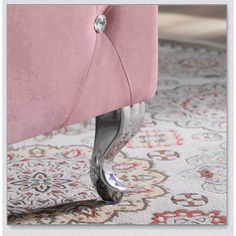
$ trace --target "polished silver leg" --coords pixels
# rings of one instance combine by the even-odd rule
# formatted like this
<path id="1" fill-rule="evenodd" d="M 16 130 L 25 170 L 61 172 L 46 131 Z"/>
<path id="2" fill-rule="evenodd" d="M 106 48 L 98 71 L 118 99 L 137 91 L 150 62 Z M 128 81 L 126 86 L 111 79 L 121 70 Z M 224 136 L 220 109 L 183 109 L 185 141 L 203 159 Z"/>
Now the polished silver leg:
<path id="1" fill-rule="evenodd" d="M 122 148 L 139 130 L 143 124 L 145 108 L 145 102 L 139 103 L 129 106 L 124 107 L 124 108 L 107 113 L 96 118 L 96 130 L 94 148 L 91 160 L 90 175 L 95 188 L 100 196 L 107 204 L 111 204 L 118 203 L 122 198 L 123 194 L 127 188 L 115 175 L 112 168 L 112 162 L 114 158 Z"/>

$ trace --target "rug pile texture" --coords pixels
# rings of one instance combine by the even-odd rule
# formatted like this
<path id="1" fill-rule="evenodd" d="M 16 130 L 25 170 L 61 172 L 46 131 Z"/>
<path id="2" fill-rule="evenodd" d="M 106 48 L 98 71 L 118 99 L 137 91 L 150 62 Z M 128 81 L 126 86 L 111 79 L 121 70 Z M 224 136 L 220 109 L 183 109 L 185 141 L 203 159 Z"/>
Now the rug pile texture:
<path id="1" fill-rule="evenodd" d="M 137 136 L 119 153 L 114 162 L 114 170 L 121 179 L 129 186 L 130 190 L 124 197 L 121 203 L 114 205 L 105 205 L 101 200 L 92 186 L 89 175 L 89 161 L 93 150 L 94 130 L 94 119 L 56 131 L 46 135 L 42 135 L 10 146 L 8 153 L 8 224 L 142 224 L 175 225 L 185 224 L 198 225 L 221 225 L 227 223 L 226 185 L 227 181 L 226 164 L 226 109 L 227 105 L 226 72 L 226 54 L 224 50 L 193 44 L 162 41 L 159 48 L 159 77 L 157 94 L 148 103 L 146 107 L 145 122 Z"/>

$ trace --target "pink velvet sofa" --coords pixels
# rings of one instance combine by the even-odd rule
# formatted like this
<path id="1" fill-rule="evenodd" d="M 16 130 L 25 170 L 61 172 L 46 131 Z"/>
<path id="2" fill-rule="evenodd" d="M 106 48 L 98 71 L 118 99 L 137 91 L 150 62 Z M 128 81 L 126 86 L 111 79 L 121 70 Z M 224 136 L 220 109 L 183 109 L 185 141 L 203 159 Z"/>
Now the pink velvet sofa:
<path id="1" fill-rule="evenodd" d="M 114 174 L 109 164 L 117 153 L 140 128 L 144 115 L 144 102 L 148 100 L 155 94 L 157 82 L 157 48 L 158 44 L 157 25 L 157 6 L 152 5 L 15 5 L 9 4 L 7 8 L 7 126 L 8 145 L 22 140 L 91 118 L 96 116 L 96 134 L 93 155 L 91 161 L 91 176 L 93 184 L 104 201 L 108 203 L 119 202 L 126 188 Z"/>

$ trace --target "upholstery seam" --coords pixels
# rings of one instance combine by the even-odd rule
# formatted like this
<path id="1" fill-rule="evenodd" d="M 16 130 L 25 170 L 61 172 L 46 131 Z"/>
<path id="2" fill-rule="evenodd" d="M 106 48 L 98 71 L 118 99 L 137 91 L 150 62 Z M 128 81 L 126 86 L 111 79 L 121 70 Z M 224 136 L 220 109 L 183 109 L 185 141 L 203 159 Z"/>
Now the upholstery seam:
<path id="1" fill-rule="evenodd" d="M 82 93 L 84 87 L 86 83 L 88 76 L 89 73 L 92 66 L 92 64 L 94 57 L 96 49 L 97 43 L 97 32 L 95 35 L 95 42 L 93 51 L 92 55 L 91 60 L 84 76 L 84 78 L 82 82 L 82 84 L 77 90 L 76 95 L 74 99 L 74 101 L 71 106 L 71 108 L 69 114 L 68 114 L 66 119 L 59 125 L 59 129 L 63 127 L 69 119 L 71 116 L 76 106 L 80 99 L 80 97 Z M 95 5 L 96 9 L 96 16 L 97 14 L 97 5 Z"/>
<path id="2" fill-rule="evenodd" d="M 108 6 L 107 6 L 105 10 L 103 12 L 104 15 L 108 14 L 108 13 L 111 9 L 112 6 L 110 5 Z"/>
<path id="3" fill-rule="evenodd" d="M 129 79 L 125 68 L 120 55 L 114 43 L 110 37 L 104 32 L 103 32 L 104 34 L 111 43 L 116 52 L 116 53 L 118 57 L 123 70 L 126 78 L 129 90 L 130 96 L 130 104 L 132 104 L 133 100 L 133 96 L 131 86 L 130 81 Z"/>

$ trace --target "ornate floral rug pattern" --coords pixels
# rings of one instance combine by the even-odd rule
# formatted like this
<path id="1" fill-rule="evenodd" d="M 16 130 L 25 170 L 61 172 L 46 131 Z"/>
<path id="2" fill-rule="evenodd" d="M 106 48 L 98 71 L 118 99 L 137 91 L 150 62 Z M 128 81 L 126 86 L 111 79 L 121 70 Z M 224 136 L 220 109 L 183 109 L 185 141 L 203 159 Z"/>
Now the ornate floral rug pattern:
<path id="1" fill-rule="evenodd" d="M 171 42 L 161 42 L 159 50 L 159 74 L 158 91 L 156 95 L 147 105 L 145 122 L 139 133 L 115 158 L 114 169 L 118 176 L 129 186 L 129 190 L 121 203 L 114 205 L 106 205 L 102 202 L 93 188 L 89 176 L 89 161 L 92 152 L 94 132 L 94 120 L 62 129 L 46 135 L 42 135 L 10 146 L 8 153 L 8 224 L 155 224 L 159 225 L 186 224 L 199 225 L 208 224 L 215 225 L 226 224 L 226 186 L 227 182 L 226 169 L 226 51 L 199 45 L 182 44 Z"/>

